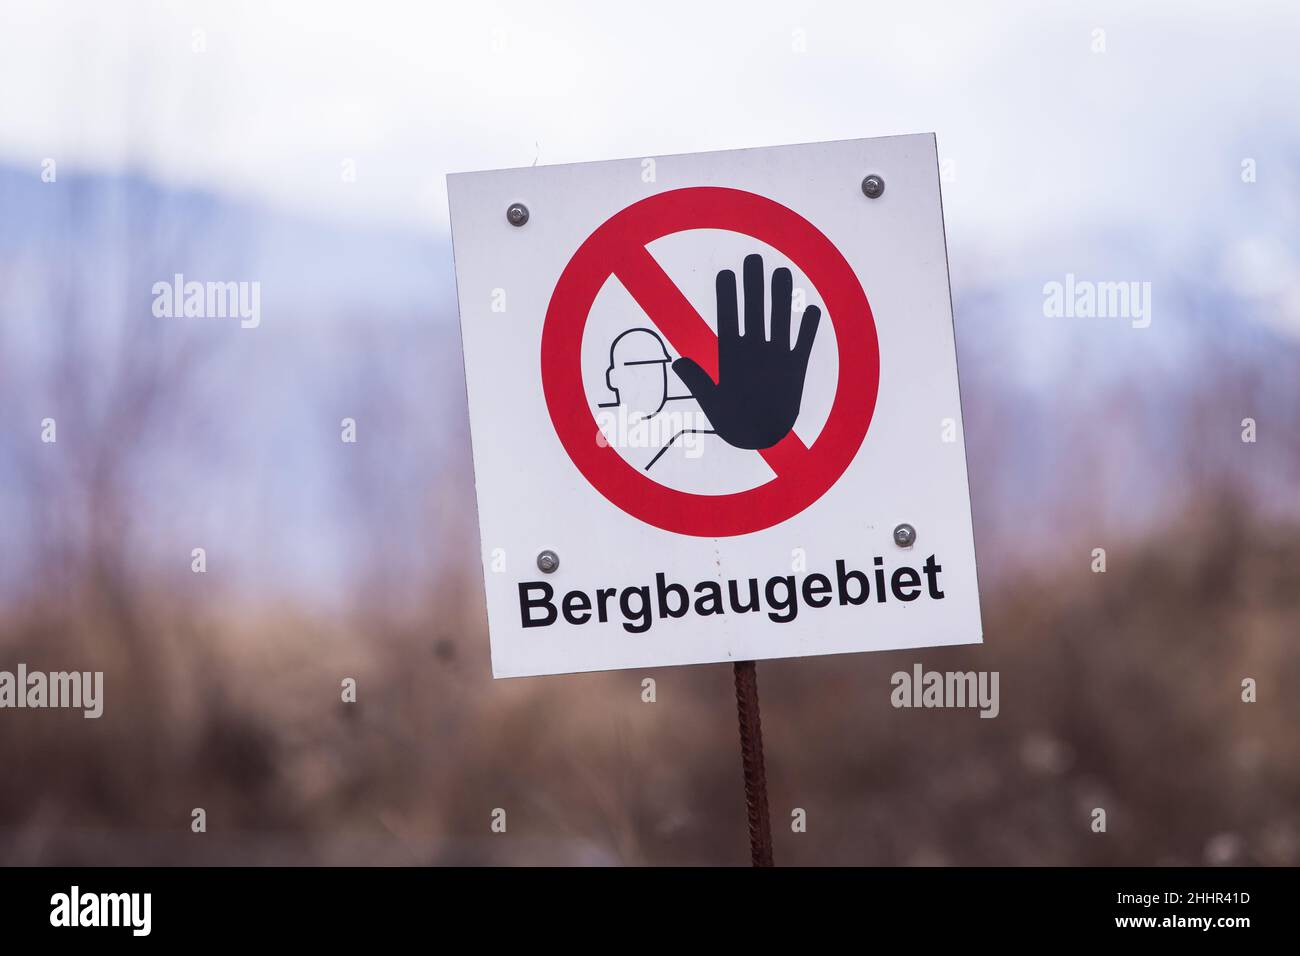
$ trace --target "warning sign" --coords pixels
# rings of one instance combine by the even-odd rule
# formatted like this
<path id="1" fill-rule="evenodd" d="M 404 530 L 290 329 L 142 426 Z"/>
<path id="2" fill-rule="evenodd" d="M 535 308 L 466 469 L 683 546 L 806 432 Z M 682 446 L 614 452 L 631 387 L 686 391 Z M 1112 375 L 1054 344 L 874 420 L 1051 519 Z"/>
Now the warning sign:
<path id="1" fill-rule="evenodd" d="M 449 187 L 494 674 L 507 676 L 977 642 L 981 633 L 934 138 L 910 137 L 453 175 Z"/>
<path id="2" fill-rule="evenodd" d="M 638 201 L 607 220 L 578 249 L 560 277 L 546 313 L 541 356 L 542 381 L 553 424 L 570 457 L 595 488 L 624 511 L 665 530 L 699 536 L 739 535 L 769 527 L 797 514 L 832 486 L 856 453 L 869 426 L 878 384 L 879 360 L 874 324 L 867 299 L 852 269 L 829 240 L 798 214 L 770 199 L 736 189 L 697 187 L 672 190 Z M 682 357 L 670 365 L 704 413 L 695 434 L 715 434 L 732 446 L 756 451 L 776 474 L 759 487 L 724 495 L 691 495 L 656 482 L 649 474 L 655 460 L 641 470 L 620 455 L 613 442 L 594 442 L 581 361 L 582 330 L 598 292 L 612 278 L 623 285 L 653 327 L 621 332 L 615 347 L 630 335 L 647 344 L 661 335 Z M 793 286 L 790 269 L 781 267 L 772 272 L 771 329 L 766 332 L 766 279 L 762 255 L 751 254 L 744 259 L 744 335 L 740 329 L 736 274 L 725 269 L 717 275 L 718 329 L 711 328 L 646 248 L 670 234 L 703 229 L 726 230 L 764 242 L 800 265 L 824 296 L 831 316 L 843 326 L 838 336 L 839 376 L 831 415 L 810 449 L 795 432 L 805 377 L 822 310 L 809 304 L 799 320 L 798 338 L 791 344 Z M 670 354 L 665 346 L 660 359 L 639 360 L 667 365 Z M 620 367 L 612 345 L 610 370 Z M 660 403 L 656 416 L 670 398 L 667 388 Z M 679 436 L 668 434 L 665 451 Z"/>

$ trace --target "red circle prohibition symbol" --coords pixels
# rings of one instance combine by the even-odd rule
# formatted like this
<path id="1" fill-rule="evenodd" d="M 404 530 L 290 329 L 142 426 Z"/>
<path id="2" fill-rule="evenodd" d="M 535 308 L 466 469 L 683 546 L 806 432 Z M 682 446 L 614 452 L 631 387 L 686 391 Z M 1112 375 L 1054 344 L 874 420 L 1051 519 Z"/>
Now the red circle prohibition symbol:
<path id="1" fill-rule="evenodd" d="M 724 187 L 689 187 L 657 194 L 632 204 L 605 221 L 578 248 L 558 280 L 545 317 L 541 346 L 542 385 L 550 417 L 563 447 L 589 483 L 617 508 L 651 525 L 678 534 L 706 537 L 736 536 L 766 529 L 802 512 L 833 486 L 861 448 L 874 411 L 879 386 L 879 347 L 873 315 L 866 296 L 849 263 L 827 237 L 803 217 L 775 201 L 750 192 Z M 619 280 L 679 354 L 692 358 L 717 380 L 717 339 L 713 331 L 646 249 L 650 243 L 669 234 L 700 229 L 728 230 L 760 240 L 784 254 L 803 271 L 823 299 L 824 311 L 834 325 L 839 359 L 837 387 L 828 419 L 812 444 L 805 446 L 794 430 L 774 446 L 758 452 L 776 474 L 758 487 L 722 495 L 691 494 L 655 482 L 603 441 L 583 385 L 581 363 L 582 334 L 595 298 L 611 275 Z"/>

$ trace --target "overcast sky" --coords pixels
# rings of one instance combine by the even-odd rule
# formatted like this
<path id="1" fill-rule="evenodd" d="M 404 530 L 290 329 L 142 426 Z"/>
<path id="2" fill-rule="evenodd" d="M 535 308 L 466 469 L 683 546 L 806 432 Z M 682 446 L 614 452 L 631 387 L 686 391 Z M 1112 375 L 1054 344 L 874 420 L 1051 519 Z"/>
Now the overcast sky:
<path id="1" fill-rule="evenodd" d="M 771 2 L 540 3 L 214 2 L 2 2 L 0 55 L 0 162 L 35 168 L 48 156 L 65 168 L 128 169 L 328 217 L 359 218 L 435 230 L 446 228 L 445 172 L 933 130 L 952 174 L 944 189 L 948 217 L 992 242 L 1017 241 L 1029 223 L 1138 228 L 1157 221 L 1174 231 L 1214 213 L 1214 181 L 1233 182 L 1242 157 L 1260 155 L 1264 180 L 1272 150 L 1297 143 L 1294 97 L 1300 86 L 1300 15 L 1293 4 L 1114 3 L 922 4 Z M 343 161 L 355 160 L 356 183 L 343 183 Z"/>

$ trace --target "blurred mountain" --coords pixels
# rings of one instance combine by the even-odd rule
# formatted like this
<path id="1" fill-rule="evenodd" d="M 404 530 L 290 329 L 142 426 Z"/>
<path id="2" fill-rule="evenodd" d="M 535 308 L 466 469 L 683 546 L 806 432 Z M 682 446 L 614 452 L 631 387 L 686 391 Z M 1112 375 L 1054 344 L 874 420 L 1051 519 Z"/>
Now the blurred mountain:
<path id="1" fill-rule="evenodd" d="M 65 561 L 71 551 L 113 542 L 147 568 L 187 568 L 192 547 L 207 547 L 217 579 L 257 595 L 350 599 L 364 586 L 356 572 L 373 549 L 407 571 L 393 582 L 419 581 L 435 550 L 410 512 L 437 498 L 445 466 L 467 468 L 463 388 L 449 245 L 438 237 L 318 223 L 194 191 L 167 189 L 139 178 L 60 174 L 56 184 L 13 170 L 0 170 L 0 396 L 3 400 L 0 469 L 6 492 L 0 504 L 6 551 L 15 558 L 0 565 L 0 586 L 21 590 L 42 574 L 42 561 Z M 151 313 L 154 282 L 170 282 L 177 272 L 194 281 L 258 281 L 261 295 L 261 325 L 245 330 L 236 319 L 158 319 Z M 341 421 L 357 420 L 358 446 L 341 443 Z M 57 444 L 40 444 L 41 421 L 57 420 Z M 233 548 L 242 551 L 238 562 L 220 559 Z"/>
<path id="2" fill-rule="evenodd" d="M 311 220 L 200 191 L 169 188 L 142 178 L 62 172 L 53 184 L 30 172 L 0 168 L 0 301 L 2 315 L 0 475 L 8 492 L 0 502 L 8 560 L 0 571 L 0 586 L 19 592 L 46 561 L 94 541 L 125 550 L 149 566 L 187 570 L 191 548 L 203 545 L 223 580 L 243 594 L 347 601 L 380 584 L 396 602 L 414 602 L 445 551 L 475 547 L 465 411 L 450 247 L 447 236 Z M 1260 232 L 1258 202 L 1215 207 L 1224 220 L 1195 236 L 1076 235 L 1065 222 L 1013 252 L 991 252 L 950 223 L 950 258 L 976 530 L 984 574 L 1005 574 L 1034 561 L 1078 561 L 1076 540 L 1083 531 L 1100 541 L 1138 534 L 1175 516 L 1198 492 L 1237 486 L 1264 511 L 1295 511 L 1300 464 L 1300 246 L 1294 234 Z M 255 280 L 261 284 L 261 325 L 242 330 L 234 320 L 160 320 L 151 315 L 152 285 L 177 273 L 199 280 Z M 1151 283 L 1151 324 L 1142 329 L 1126 318 L 1063 318 L 1044 315 L 1044 285 L 1070 275 L 1085 281 Z M 429 510 L 452 516 L 461 536 L 453 541 L 429 533 Z M 366 455 L 338 440 L 342 421 L 354 417 Z M 58 420 L 58 445 L 39 445 L 40 421 Z M 1258 442 L 1241 442 L 1244 418 L 1257 420 Z M 223 562 L 221 553 L 251 547 L 257 554 Z"/>

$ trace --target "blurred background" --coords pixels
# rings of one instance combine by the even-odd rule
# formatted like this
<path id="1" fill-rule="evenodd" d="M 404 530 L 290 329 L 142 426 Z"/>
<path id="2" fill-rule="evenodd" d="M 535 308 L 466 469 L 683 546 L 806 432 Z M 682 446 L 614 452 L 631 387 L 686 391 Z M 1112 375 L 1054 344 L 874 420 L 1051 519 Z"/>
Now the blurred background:
<path id="1" fill-rule="evenodd" d="M 778 864 L 1298 864 L 1300 856 L 1300 250 L 1300 13 L 1290 3 L 880 4 L 790 2 L 606 4 L 0 2 L 0 669 L 103 670 L 106 711 L 0 711 L 0 863 L 747 864 L 748 854 L 731 670 L 726 665 L 491 681 L 444 185 L 446 172 L 927 131 L 938 134 L 985 628 L 985 646 L 764 662 L 759 671 Z M 891 709 L 889 675 L 919 661 L 928 669 L 1001 671 L 1001 715 Z M 173 277 L 261 283 L 261 324 L 154 318 L 152 285 Z M 1066 278 L 1151 282 L 1151 323 L 1045 316 L 1043 286 Z M 493 808 L 508 810 L 508 833 L 489 832 Z M 339 441 L 342 418 L 357 420 L 358 444 Z M 1091 808 L 1107 809 L 1108 833 L 1091 832 Z M 342 678 L 357 679 L 358 703 L 340 701 Z M 807 811 L 807 833 L 789 832 L 794 807 Z M 641 702 L 643 677 L 657 679 L 657 703 Z M 1245 677 L 1258 681 L 1258 703 L 1240 701 Z M 194 807 L 207 810 L 207 833 L 190 832 Z M 190 571 L 195 547 L 207 550 L 207 573 Z M 44 419 L 57 421 L 57 442 L 41 441 Z"/>

